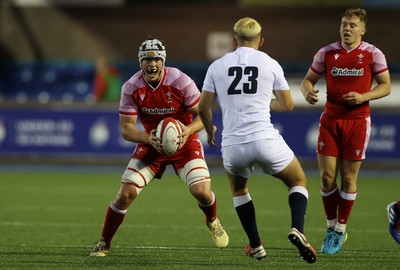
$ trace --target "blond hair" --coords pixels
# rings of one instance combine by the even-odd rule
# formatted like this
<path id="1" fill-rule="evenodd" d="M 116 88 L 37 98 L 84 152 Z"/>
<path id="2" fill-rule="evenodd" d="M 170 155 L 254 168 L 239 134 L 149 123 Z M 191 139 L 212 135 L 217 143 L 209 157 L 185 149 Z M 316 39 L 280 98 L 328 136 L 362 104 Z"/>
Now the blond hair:
<path id="1" fill-rule="evenodd" d="M 347 10 L 342 14 L 342 18 L 350 18 L 354 16 L 359 18 L 361 22 L 363 22 L 366 27 L 367 21 L 367 17 L 366 10 L 362 8 L 352 8 Z"/>
<path id="2" fill-rule="evenodd" d="M 246 41 L 251 41 L 260 36 L 261 32 L 261 27 L 259 23 L 254 19 L 249 17 L 244 17 L 236 22 L 233 29 L 236 36 L 240 39 Z"/>

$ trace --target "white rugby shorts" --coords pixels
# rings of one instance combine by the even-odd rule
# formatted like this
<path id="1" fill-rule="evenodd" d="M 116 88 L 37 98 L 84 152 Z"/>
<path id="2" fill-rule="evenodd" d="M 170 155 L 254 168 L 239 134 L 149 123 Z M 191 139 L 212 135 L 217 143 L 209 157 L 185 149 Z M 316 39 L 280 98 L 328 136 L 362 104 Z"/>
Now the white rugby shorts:
<path id="1" fill-rule="evenodd" d="M 222 152 L 223 164 L 226 170 L 232 174 L 241 176 L 248 179 L 254 171 L 254 167 L 257 163 L 262 169 L 263 173 L 270 175 L 272 175 L 280 172 L 287 167 L 294 158 L 294 154 L 290 147 L 286 143 L 282 136 L 276 131 L 276 136 L 273 138 L 264 139 L 242 144 L 230 145 L 222 147 Z"/>

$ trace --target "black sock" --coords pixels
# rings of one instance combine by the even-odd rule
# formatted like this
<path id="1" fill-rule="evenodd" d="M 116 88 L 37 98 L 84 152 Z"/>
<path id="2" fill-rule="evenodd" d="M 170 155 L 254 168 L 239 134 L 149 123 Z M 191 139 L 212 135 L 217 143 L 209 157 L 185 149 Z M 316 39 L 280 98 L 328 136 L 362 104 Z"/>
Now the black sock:
<path id="1" fill-rule="evenodd" d="M 235 208 L 242 225 L 247 235 L 250 242 L 250 246 L 253 248 L 257 247 L 262 244 L 261 243 L 261 242 L 258 232 L 256 221 L 255 210 L 254 205 L 252 201 L 250 201 L 246 203 Z"/>
<path id="2" fill-rule="evenodd" d="M 291 226 L 292 228 L 296 228 L 299 232 L 303 233 L 304 231 L 304 225 L 306 212 L 307 204 L 307 199 L 303 194 L 298 192 L 294 192 L 289 195 L 289 204 L 291 211 L 291 216 L 292 222 Z"/>

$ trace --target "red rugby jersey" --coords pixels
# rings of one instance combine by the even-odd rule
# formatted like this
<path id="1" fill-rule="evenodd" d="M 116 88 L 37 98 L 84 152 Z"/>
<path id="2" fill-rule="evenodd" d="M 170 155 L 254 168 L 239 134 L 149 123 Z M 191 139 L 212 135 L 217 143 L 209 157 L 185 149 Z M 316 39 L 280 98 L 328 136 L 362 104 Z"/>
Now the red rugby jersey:
<path id="1" fill-rule="evenodd" d="M 311 68 L 312 71 L 320 75 L 325 74 L 327 89 L 327 101 L 325 105 L 324 113 L 341 118 L 364 118 L 370 116 L 370 111 L 369 102 L 354 106 L 348 105 L 344 100 L 343 95 L 353 91 L 360 93 L 370 92 L 374 76 L 388 70 L 385 55 L 376 47 L 366 42 L 361 42 L 359 46 L 350 51 L 342 47 L 340 42 L 336 42 L 320 49 L 315 56 Z"/>
<path id="2" fill-rule="evenodd" d="M 158 86 L 154 88 L 145 81 L 141 70 L 135 74 L 122 86 L 122 90 L 119 108 L 120 115 L 131 116 L 138 116 L 147 133 L 156 128 L 159 122 L 166 117 L 172 117 L 179 120 L 187 126 L 193 121 L 193 116 L 188 110 L 198 104 L 200 97 L 200 92 L 192 79 L 177 68 L 164 67 L 164 75 Z M 194 134 L 189 139 L 196 139 L 198 135 Z"/>

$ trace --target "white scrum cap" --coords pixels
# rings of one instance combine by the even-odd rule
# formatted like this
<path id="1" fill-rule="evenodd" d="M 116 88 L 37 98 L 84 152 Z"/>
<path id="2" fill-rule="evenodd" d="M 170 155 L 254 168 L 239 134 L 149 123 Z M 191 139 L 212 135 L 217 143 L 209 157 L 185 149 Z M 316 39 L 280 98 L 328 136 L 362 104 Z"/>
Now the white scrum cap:
<path id="1" fill-rule="evenodd" d="M 141 61 L 146 58 L 161 58 L 165 64 L 166 59 L 166 50 L 164 45 L 160 40 L 156 39 L 147 39 L 140 45 L 138 53 L 139 64 L 141 64 Z"/>

